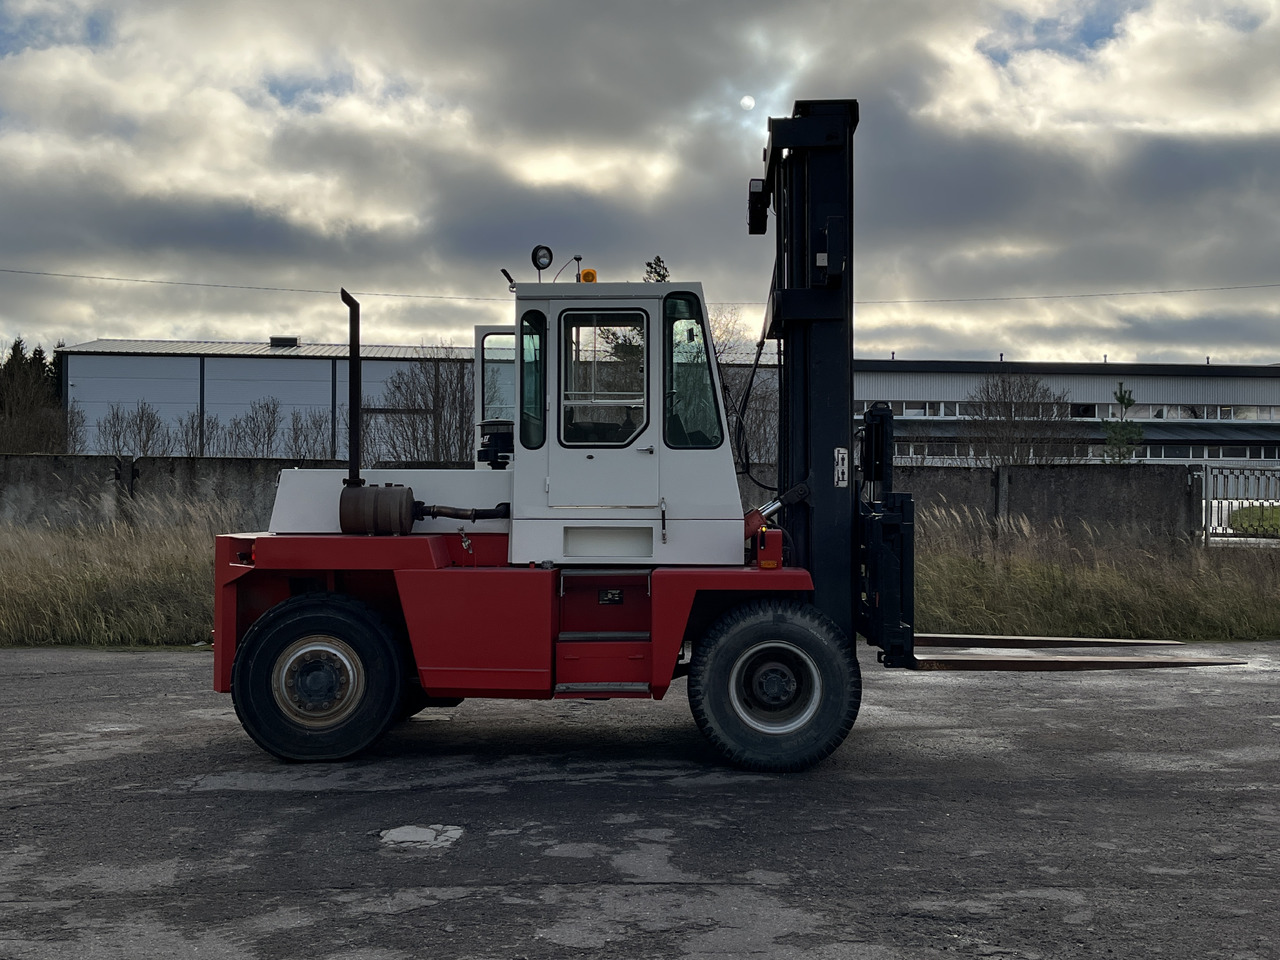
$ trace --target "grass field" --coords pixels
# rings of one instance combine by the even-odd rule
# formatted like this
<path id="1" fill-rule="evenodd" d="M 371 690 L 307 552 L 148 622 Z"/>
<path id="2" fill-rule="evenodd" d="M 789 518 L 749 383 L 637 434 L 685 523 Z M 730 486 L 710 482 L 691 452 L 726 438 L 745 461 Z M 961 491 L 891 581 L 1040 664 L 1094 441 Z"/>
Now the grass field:
<path id="1" fill-rule="evenodd" d="M 1237 509 L 1230 513 L 1228 525 L 1238 532 L 1261 536 L 1280 537 L 1280 506 L 1250 506 Z"/>
<path id="2" fill-rule="evenodd" d="M 1034 527 L 1025 520 L 997 527 L 959 510 L 924 509 L 917 522 L 917 629 L 923 632 L 998 633 L 1197 640 L 1280 637 L 1280 551 L 1249 548 L 1207 550 L 1193 540 L 1156 537 L 1147 533 L 1061 525 Z M 156 500 L 136 502 L 128 520 L 106 525 L 65 528 L 9 525 L 0 530 L 0 645 L 188 645 L 208 640 L 212 623 L 213 535 L 253 525 L 232 506 Z"/>
<path id="3" fill-rule="evenodd" d="M 1280 638 L 1280 551 L 1246 547 L 1205 549 L 1196 539 L 1161 537 L 1145 531 L 1098 528 L 1086 524 L 1034 526 L 1024 519 L 998 526 L 959 510 L 923 509 L 917 521 L 917 629 L 922 632 L 1020 634 L 1190 640 Z"/>
<path id="4" fill-rule="evenodd" d="M 238 511 L 230 505 L 200 504 L 165 499 L 136 501 L 130 517 L 111 524 L 57 528 L 32 525 L 7 525 L 0 529 L 0 645 L 187 645 L 211 639 L 213 583 L 213 535 L 239 527 Z"/>

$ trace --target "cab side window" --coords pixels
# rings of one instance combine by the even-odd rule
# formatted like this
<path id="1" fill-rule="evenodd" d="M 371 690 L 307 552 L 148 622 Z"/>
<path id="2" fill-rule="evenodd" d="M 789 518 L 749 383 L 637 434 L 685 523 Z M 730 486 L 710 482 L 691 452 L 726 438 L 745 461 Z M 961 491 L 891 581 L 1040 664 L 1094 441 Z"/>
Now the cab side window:
<path id="1" fill-rule="evenodd" d="M 520 411 L 520 443 L 526 449 L 538 449 L 544 444 L 546 433 L 546 352 L 547 321 L 544 313 L 531 309 L 523 315 L 520 322 L 519 385 Z"/>
<path id="2" fill-rule="evenodd" d="M 663 356 L 664 440 L 668 447 L 679 449 L 710 449 L 719 447 L 724 437 L 711 367 L 711 353 L 697 297 L 690 294 L 672 294 L 665 300 L 663 326 L 664 352 Z"/>

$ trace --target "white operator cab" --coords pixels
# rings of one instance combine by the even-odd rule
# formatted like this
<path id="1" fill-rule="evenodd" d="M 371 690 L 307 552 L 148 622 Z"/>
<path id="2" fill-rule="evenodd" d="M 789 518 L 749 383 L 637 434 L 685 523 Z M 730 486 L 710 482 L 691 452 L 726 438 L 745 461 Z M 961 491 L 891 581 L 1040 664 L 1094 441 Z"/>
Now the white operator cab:
<path id="1" fill-rule="evenodd" d="M 740 565 L 743 561 L 743 518 L 701 285 L 670 283 L 521 284 L 516 297 L 516 328 L 484 327 L 476 329 L 476 356 L 482 361 L 476 397 L 477 421 L 513 421 L 510 562 L 518 564 Z"/>

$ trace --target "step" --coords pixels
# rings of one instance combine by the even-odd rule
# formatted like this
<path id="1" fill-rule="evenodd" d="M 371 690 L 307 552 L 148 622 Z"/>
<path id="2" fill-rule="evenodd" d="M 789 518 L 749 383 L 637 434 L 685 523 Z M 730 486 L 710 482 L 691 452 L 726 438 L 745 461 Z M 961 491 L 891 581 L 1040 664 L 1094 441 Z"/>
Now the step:
<path id="1" fill-rule="evenodd" d="M 571 643 L 586 642 L 648 642 L 652 639 L 650 632 L 632 631 L 563 631 L 558 634 L 557 642 L 567 642 Z"/>

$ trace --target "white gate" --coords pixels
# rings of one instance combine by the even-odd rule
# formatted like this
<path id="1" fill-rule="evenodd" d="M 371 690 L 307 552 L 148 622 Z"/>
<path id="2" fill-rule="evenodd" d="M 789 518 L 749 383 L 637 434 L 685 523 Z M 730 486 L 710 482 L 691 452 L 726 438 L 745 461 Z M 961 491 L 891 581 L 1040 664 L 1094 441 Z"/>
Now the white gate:
<path id="1" fill-rule="evenodd" d="M 1204 473 L 1204 527 L 1206 544 L 1211 538 L 1277 538 L 1280 534 L 1280 469 L 1206 465 Z"/>

